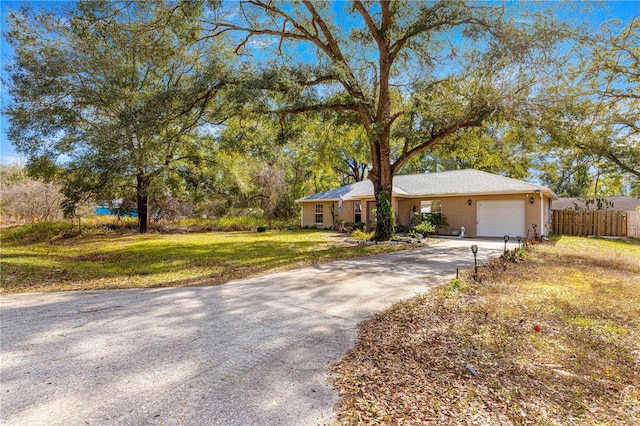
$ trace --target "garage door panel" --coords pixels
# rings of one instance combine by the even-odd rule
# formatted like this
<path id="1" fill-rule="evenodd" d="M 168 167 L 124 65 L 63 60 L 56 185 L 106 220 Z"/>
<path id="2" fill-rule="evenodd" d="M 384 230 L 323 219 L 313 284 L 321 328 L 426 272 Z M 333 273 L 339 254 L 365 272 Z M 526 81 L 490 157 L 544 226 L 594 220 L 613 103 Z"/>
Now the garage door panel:
<path id="1" fill-rule="evenodd" d="M 479 201 L 477 204 L 477 236 L 500 237 L 507 235 L 514 237 L 518 235 L 525 235 L 526 229 L 526 207 L 525 200 L 493 200 L 489 201 Z"/>

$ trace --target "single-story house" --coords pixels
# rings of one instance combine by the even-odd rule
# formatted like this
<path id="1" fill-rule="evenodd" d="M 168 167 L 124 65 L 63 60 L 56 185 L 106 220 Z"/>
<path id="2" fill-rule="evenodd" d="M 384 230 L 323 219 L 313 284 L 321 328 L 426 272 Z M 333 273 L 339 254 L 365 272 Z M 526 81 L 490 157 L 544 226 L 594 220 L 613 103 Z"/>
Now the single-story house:
<path id="1" fill-rule="evenodd" d="M 473 237 L 501 237 L 508 235 L 513 238 L 518 236 L 531 238 L 534 234 L 534 225 L 538 234 L 546 235 L 550 232 L 551 202 L 558 199 L 555 193 L 546 187 L 481 171 L 468 169 L 425 174 L 397 175 L 393 179 L 392 201 L 395 217 L 395 224 L 407 227 L 412 226 L 413 216 L 418 213 L 440 213 L 446 218 L 449 233 L 460 232 L 464 226 L 466 235 Z M 372 211 L 376 206 L 372 182 L 366 180 L 295 200 L 301 205 L 302 214 L 301 225 L 332 229 L 344 222 L 362 222 L 369 231 L 375 229 L 375 215 Z"/>

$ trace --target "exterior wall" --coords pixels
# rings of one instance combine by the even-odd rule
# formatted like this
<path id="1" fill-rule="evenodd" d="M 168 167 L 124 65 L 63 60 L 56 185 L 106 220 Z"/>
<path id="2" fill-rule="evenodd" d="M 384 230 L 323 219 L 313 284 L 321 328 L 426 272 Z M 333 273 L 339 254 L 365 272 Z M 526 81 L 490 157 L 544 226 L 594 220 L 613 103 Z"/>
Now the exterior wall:
<path id="1" fill-rule="evenodd" d="M 394 208 L 396 224 L 408 227 L 411 221 L 413 206 L 416 212 L 420 212 L 420 202 L 438 200 L 442 201 L 442 213 L 449 225 L 449 230 L 455 229 L 459 230 L 463 225 L 467 235 L 473 237 L 477 236 L 476 216 L 477 202 L 483 200 L 504 200 L 525 199 L 525 214 L 526 226 L 529 231 L 529 238 L 533 238 L 534 233 L 532 225 L 536 223 L 538 234 L 547 235 L 550 231 L 550 199 L 539 194 L 531 193 L 527 194 L 511 194 L 484 196 L 465 196 L 410 198 L 393 197 L 392 204 Z M 354 206 L 358 201 L 362 206 L 362 220 L 371 231 L 374 223 L 370 208 L 375 206 L 371 197 L 367 199 L 343 201 L 342 211 L 338 213 L 338 202 L 302 202 L 302 226 L 316 226 L 324 228 L 333 228 L 334 224 L 332 218 L 331 207 L 332 205 L 335 213 L 336 226 L 343 222 L 354 222 Z M 315 204 L 323 204 L 323 224 L 315 224 Z M 529 203 L 530 197 L 534 200 L 533 204 Z M 471 205 L 467 204 L 469 199 L 472 201 Z"/>
<path id="2" fill-rule="evenodd" d="M 541 201 L 540 194 L 510 194 L 486 196 L 430 197 L 411 199 L 399 199 L 397 215 L 400 225 L 409 226 L 411 219 L 411 208 L 415 207 L 416 212 L 420 212 L 420 201 L 442 200 L 442 213 L 449 225 L 449 230 L 455 229 L 460 230 L 464 225 L 466 234 L 473 237 L 477 235 L 476 205 L 477 201 L 492 200 L 504 200 L 525 199 L 525 215 L 526 225 L 530 232 L 529 238 L 533 237 L 533 223 L 537 225 L 538 232 L 547 235 L 549 231 L 550 213 L 550 200 L 545 196 Z M 533 204 L 528 200 L 532 197 L 535 199 Z M 470 198 L 472 202 L 471 206 L 467 203 Z"/>
<path id="3" fill-rule="evenodd" d="M 359 201 L 350 200 L 343 202 L 342 209 L 339 213 L 338 208 L 338 202 L 324 201 L 301 203 L 302 217 L 301 226 L 316 226 L 320 228 L 332 228 L 340 225 L 340 222 L 354 222 L 355 204 Z M 323 205 L 323 224 L 315 224 L 315 206 L 318 204 Z M 362 221 L 365 222 L 364 202 L 362 202 Z M 333 208 L 336 223 L 334 225 L 331 209 Z"/>
<path id="4" fill-rule="evenodd" d="M 551 232 L 552 222 L 551 199 L 546 197 L 543 199 L 544 217 L 544 225 L 542 235 L 549 235 Z"/>
<path id="5" fill-rule="evenodd" d="M 410 226 L 412 214 L 412 208 L 415 208 L 417 212 L 419 210 L 420 200 L 418 199 L 408 199 L 398 198 L 398 207 L 395 211 L 396 216 L 398 224 L 405 227 Z"/>
<path id="6" fill-rule="evenodd" d="M 475 203 L 473 201 L 471 206 L 467 205 L 469 197 L 461 197 L 428 197 L 416 199 L 401 199 L 399 202 L 399 210 L 397 213 L 399 220 L 399 224 L 403 226 L 410 226 L 412 215 L 412 207 L 418 214 L 420 211 L 420 205 L 421 201 L 434 201 L 438 200 L 442 202 L 442 213 L 449 225 L 448 228 L 459 230 L 464 225 L 466 234 L 473 236 L 475 235 L 476 221 Z"/>
<path id="7" fill-rule="evenodd" d="M 331 207 L 335 204 L 334 208 L 337 213 L 337 203 L 329 202 L 312 202 L 308 203 L 302 203 L 302 226 L 316 226 L 320 228 L 330 228 L 333 226 L 331 212 Z M 323 223 L 319 224 L 315 222 L 315 206 L 318 204 L 323 205 Z"/>

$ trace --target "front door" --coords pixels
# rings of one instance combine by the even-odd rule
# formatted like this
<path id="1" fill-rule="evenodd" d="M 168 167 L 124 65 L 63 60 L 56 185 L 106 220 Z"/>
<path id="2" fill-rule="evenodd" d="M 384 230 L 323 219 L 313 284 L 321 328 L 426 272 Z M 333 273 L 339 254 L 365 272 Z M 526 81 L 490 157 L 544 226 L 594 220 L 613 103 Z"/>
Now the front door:
<path id="1" fill-rule="evenodd" d="M 374 201 L 367 201 L 367 232 L 371 232 L 375 230 L 376 226 L 376 222 L 377 220 L 375 212 L 376 206 L 376 202 Z"/>

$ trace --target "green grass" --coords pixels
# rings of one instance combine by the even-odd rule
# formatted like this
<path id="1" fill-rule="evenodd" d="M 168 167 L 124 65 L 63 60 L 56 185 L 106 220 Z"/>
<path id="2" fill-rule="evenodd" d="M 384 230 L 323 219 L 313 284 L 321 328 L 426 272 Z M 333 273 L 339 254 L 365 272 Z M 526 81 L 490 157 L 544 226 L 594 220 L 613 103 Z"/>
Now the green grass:
<path id="1" fill-rule="evenodd" d="M 590 425 L 613 424 L 625 425 L 640 424 L 640 242 L 571 237 L 560 237 L 547 244 L 537 245 L 516 263 L 504 260 L 479 268 L 480 282 L 473 281 L 470 273 L 462 274 L 461 283 L 453 282 L 424 295 L 399 304 L 362 324 L 358 343 L 334 368 L 334 384 L 341 394 L 339 424 L 573 424 Z M 466 365 L 478 372 L 477 377 L 471 374 Z"/>
<path id="2" fill-rule="evenodd" d="M 102 233 L 85 236 L 74 236 L 68 225 L 52 224 L 37 224 L 3 229 L 0 249 L 1 287 L 3 292 L 51 291 L 108 288 L 155 287 L 201 285 L 216 285 L 235 279 L 249 277 L 290 268 L 334 260 L 365 256 L 408 248 L 401 245 L 380 245 L 366 246 L 345 244 L 341 235 L 330 232 L 310 230 L 251 232 L 208 232 L 173 234 Z"/>

